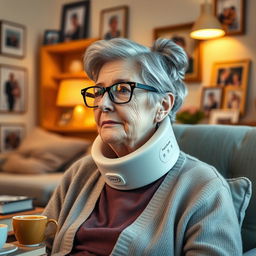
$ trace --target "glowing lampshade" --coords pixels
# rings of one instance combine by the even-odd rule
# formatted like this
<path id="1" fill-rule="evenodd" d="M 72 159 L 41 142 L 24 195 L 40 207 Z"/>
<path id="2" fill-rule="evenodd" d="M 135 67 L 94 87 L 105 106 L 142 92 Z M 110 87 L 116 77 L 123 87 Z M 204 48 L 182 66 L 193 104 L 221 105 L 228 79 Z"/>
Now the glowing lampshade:
<path id="1" fill-rule="evenodd" d="M 82 95 L 81 94 L 81 89 L 85 88 L 87 84 L 86 85 L 85 80 L 75 79 L 66 79 L 61 81 L 60 86 L 58 91 L 57 102 L 57 106 L 66 107 L 70 107 L 78 105 L 82 105 L 84 104 Z"/>
<path id="2" fill-rule="evenodd" d="M 212 5 L 206 1 L 205 2 L 205 3 L 201 5 L 201 13 L 199 17 L 194 24 L 192 28 L 192 32 L 190 34 L 191 37 L 195 39 L 205 40 L 210 39 L 217 38 L 225 35 L 225 31 L 223 29 L 221 24 L 215 16 L 213 15 L 212 10 Z"/>
<path id="3" fill-rule="evenodd" d="M 86 88 L 84 87 L 93 85 L 92 81 L 76 79 L 66 79 L 61 81 L 57 97 L 56 105 L 60 107 L 74 107 L 72 112 L 70 120 L 70 124 L 73 126 L 83 126 L 87 124 L 89 120 L 86 120 L 87 114 L 86 108 L 84 107 L 84 103 L 83 98 L 81 93 L 81 89 Z"/>

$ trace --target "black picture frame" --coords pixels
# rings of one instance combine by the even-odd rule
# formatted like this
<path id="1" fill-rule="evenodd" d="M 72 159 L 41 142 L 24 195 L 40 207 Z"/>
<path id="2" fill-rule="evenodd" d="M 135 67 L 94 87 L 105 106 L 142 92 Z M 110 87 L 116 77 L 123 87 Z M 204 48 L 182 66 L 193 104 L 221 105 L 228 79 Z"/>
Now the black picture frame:
<path id="1" fill-rule="evenodd" d="M 1 20 L 0 23 L 0 54 L 8 56 L 8 57 L 23 58 L 25 57 L 26 43 L 26 29 L 23 25 L 15 23 L 9 21 Z"/>
<path id="2" fill-rule="evenodd" d="M 58 30 L 45 30 L 44 35 L 43 44 L 45 45 L 49 45 L 59 43 L 61 38 L 60 37 L 60 31 Z"/>
<path id="3" fill-rule="evenodd" d="M 89 21 L 90 7 L 90 0 L 86 0 L 78 2 L 63 5 L 61 23 L 61 41 L 64 42 L 81 39 L 89 37 L 88 36 Z M 73 26 L 77 26 L 76 28 Z"/>

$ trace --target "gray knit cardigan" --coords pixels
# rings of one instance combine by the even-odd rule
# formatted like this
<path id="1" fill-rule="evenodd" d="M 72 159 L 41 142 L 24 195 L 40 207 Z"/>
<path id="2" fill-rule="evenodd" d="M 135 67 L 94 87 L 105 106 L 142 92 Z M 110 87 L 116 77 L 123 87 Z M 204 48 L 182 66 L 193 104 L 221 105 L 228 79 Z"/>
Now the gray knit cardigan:
<path id="1" fill-rule="evenodd" d="M 182 152 L 174 167 L 169 171 L 164 180 L 142 213 L 132 224 L 122 231 L 110 255 L 117 256 L 140 256 L 144 255 L 153 256 L 196 256 L 200 255 L 211 256 L 242 256 L 242 246 L 239 223 L 234 208 L 230 190 L 226 181 L 214 168 Z M 96 203 L 105 184 L 103 179 L 95 164 L 90 156 L 87 156 L 77 162 L 65 172 L 62 182 L 55 191 L 43 214 L 58 221 L 59 229 L 54 239 L 47 239 L 47 245 L 54 255 L 66 255 L 72 250 L 75 234 L 80 226 L 88 217 L 93 210 Z M 51 227 L 47 230 L 51 232 Z"/>

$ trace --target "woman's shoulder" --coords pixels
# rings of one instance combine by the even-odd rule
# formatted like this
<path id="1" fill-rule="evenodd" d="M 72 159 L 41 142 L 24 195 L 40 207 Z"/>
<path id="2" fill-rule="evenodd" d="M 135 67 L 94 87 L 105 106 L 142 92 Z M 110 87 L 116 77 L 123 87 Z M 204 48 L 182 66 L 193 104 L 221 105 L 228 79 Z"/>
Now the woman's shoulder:
<path id="1" fill-rule="evenodd" d="M 186 158 L 185 162 L 179 176 L 180 176 L 181 179 L 188 179 L 190 180 L 190 184 L 199 184 L 206 185 L 206 186 L 214 183 L 216 184 L 217 183 L 221 186 L 223 186 L 227 188 L 229 187 L 227 182 L 226 181 L 226 180 L 218 170 L 213 166 L 194 157 L 188 154 L 184 153 Z"/>
<path id="2" fill-rule="evenodd" d="M 96 172 L 99 173 L 98 169 L 90 154 L 87 154 L 72 164 L 67 171 L 66 171 L 64 176 L 74 179 L 74 178 L 78 179 L 80 178 L 87 179 Z"/>

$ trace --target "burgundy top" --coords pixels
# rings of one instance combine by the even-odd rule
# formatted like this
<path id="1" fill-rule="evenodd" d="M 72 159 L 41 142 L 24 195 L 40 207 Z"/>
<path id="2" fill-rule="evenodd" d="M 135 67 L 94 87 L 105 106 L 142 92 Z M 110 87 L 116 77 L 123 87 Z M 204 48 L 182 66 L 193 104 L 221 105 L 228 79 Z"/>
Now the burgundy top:
<path id="1" fill-rule="evenodd" d="M 110 254 L 117 240 L 120 233 L 128 226 L 135 221 L 135 220 L 143 211 L 162 182 L 165 176 L 165 175 L 153 183 L 138 189 L 122 191 L 112 188 L 106 184 L 103 189 L 93 211 L 86 221 L 82 224 L 75 235 L 73 249 L 69 255 L 75 256 L 106 256 Z"/>

